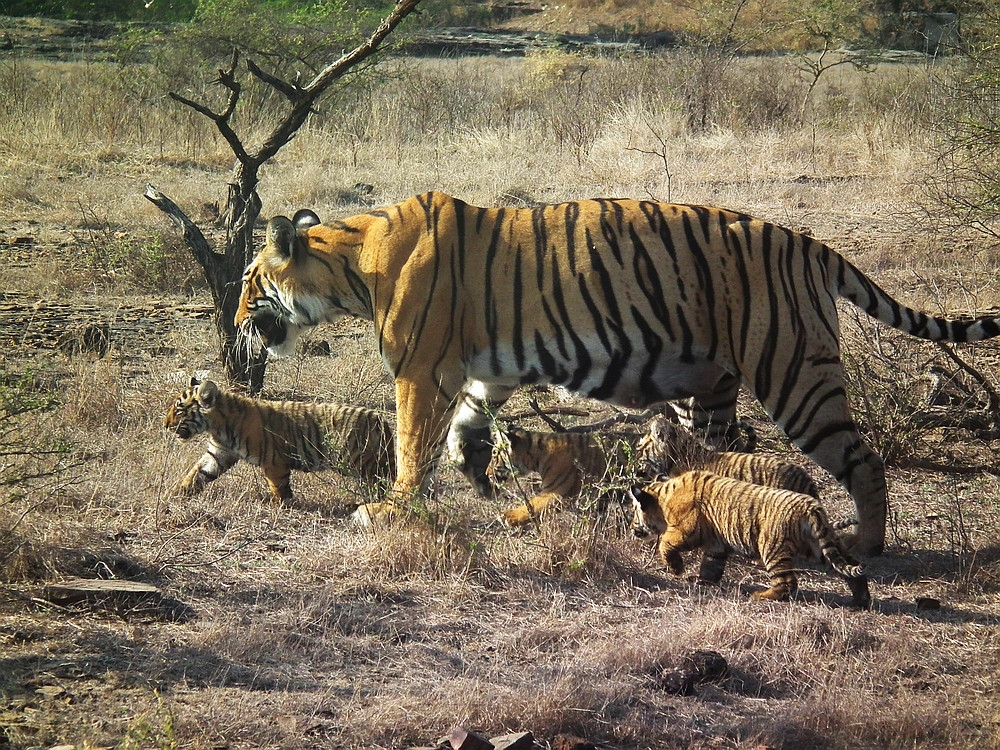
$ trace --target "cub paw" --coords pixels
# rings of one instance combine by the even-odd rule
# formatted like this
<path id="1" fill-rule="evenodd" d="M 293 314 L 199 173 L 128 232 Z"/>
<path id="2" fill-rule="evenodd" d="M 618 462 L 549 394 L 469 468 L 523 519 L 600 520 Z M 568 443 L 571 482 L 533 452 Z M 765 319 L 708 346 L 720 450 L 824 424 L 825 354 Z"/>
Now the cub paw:
<path id="1" fill-rule="evenodd" d="M 378 526 L 383 526 L 400 514 L 401 510 L 398 506 L 390 502 L 374 502 L 360 505 L 350 516 L 350 520 L 361 528 L 370 530 Z"/>
<path id="2" fill-rule="evenodd" d="M 527 508 L 522 505 L 517 507 L 511 508 L 504 511 L 499 515 L 499 519 L 507 528 L 518 528 L 532 523 L 532 517 Z"/>

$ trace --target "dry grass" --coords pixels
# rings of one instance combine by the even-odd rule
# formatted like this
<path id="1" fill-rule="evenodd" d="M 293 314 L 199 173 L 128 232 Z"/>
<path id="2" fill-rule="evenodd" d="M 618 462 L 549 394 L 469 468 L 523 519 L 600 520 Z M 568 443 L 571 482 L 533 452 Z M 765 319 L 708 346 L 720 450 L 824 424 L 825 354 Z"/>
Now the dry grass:
<path id="1" fill-rule="evenodd" d="M 701 590 L 665 575 L 617 522 L 570 511 L 523 535 L 509 535 L 490 521 L 509 500 L 481 501 L 449 465 L 439 468 L 433 492 L 414 522 L 364 535 L 345 518 L 370 492 L 333 473 L 294 477 L 297 501 L 277 507 L 255 468 L 241 465 L 191 501 L 172 498 L 169 489 L 201 451 L 163 435 L 161 417 L 188 372 L 222 370 L 209 319 L 150 316 L 123 329 L 104 358 L 5 343 L 4 370 L 38 372 L 34 382 L 61 405 L 25 421 L 23 435 L 33 444 L 32 426 L 66 438 L 68 467 L 56 476 L 2 488 L 0 512 L 0 744 L 12 747 L 401 747 L 430 744 L 455 722 L 490 735 L 530 728 L 542 742 L 568 731 L 617 748 L 998 747 L 997 477 L 890 468 L 891 520 L 888 554 L 873 562 L 873 611 L 850 610 L 840 583 L 824 573 L 803 575 L 808 600 L 785 605 L 749 602 L 747 593 L 764 582 L 758 567 L 734 561 L 719 589 Z M 906 302 L 959 312 L 997 305 L 996 249 L 917 223 L 924 109 L 935 106 L 934 69 L 887 64 L 868 77 L 844 68 L 829 76 L 800 116 L 802 85 L 788 60 L 747 60 L 726 73 L 707 130 L 691 131 L 689 102 L 677 93 L 693 61 L 673 54 L 630 61 L 546 55 L 520 60 L 399 61 L 328 105 L 266 171 L 261 188 L 265 216 L 309 206 L 328 219 L 434 188 L 486 205 L 618 194 L 714 203 L 758 213 L 829 241 Z M 7 61 L 0 64 L 6 108 L 0 119 L 0 282 L 26 309 L 10 326 L 27 343 L 55 300 L 95 306 L 115 319 L 156 300 L 208 302 L 204 287 L 190 281 L 163 218 L 140 195 L 151 181 L 208 227 L 207 205 L 223 197 L 230 159 L 204 122 L 169 103 L 147 78 L 95 65 Z M 937 352 L 879 332 L 882 360 L 871 355 L 872 330 L 843 316 L 862 420 L 885 452 L 996 465 L 992 444 L 959 430 L 920 430 L 907 423 L 908 395 Z M 346 322 L 317 331 L 334 353 L 270 363 L 266 396 L 331 399 L 391 409 L 393 393 L 366 325 Z M 185 606 L 179 619 L 55 607 L 32 596 L 43 581 L 111 574 L 153 582 Z M 728 677 L 684 697 L 665 693 L 657 677 L 695 648 L 715 649 L 730 662 Z M 844 492 L 812 467 L 835 518 L 851 510 Z M 995 345 L 961 351 L 991 378 L 997 373 Z M 763 450 L 788 447 L 748 401 Z M 144 270 L 156 246 L 178 261 L 157 277 Z M 916 609 L 920 595 L 942 600 L 941 610 Z M 102 262 L 114 251 L 122 265 L 113 275 Z M 374 186 L 369 196 L 351 189 L 359 181 Z"/>

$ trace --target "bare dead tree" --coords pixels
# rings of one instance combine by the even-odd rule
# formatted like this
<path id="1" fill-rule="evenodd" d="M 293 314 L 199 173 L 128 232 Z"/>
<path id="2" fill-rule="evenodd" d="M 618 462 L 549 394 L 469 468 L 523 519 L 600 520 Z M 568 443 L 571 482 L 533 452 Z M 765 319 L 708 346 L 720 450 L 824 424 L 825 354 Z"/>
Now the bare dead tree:
<path id="1" fill-rule="evenodd" d="M 240 101 L 242 87 L 237 72 L 240 56 L 239 49 L 234 50 L 229 67 L 219 71 L 218 83 L 228 90 L 227 102 L 221 112 L 170 91 L 171 98 L 212 120 L 234 153 L 236 160 L 229 185 L 225 215 L 226 239 L 222 251 L 213 248 L 199 228 L 167 197 L 150 185 L 144 195 L 171 218 L 182 231 L 185 242 L 203 269 L 212 292 L 215 309 L 215 324 L 220 336 L 224 369 L 230 381 L 244 386 L 254 394 L 262 389 L 266 364 L 266 352 L 251 350 L 241 342 L 233 322 L 239 300 L 241 275 L 254 253 L 253 228 L 262 208 L 257 190 L 260 168 L 291 140 L 313 111 L 316 102 L 332 84 L 374 53 L 396 26 L 415 9 L 420 0 L 399 0 L 394 8 L 367 40 L 325 67 L 306 85 L 283 80 L 264 71 L 250 60 L 245 61 L 249 73 L 284 96 L 290 105 L 289 111 L 257 148 L 249 149 L 233 127 L 232 120 Z"/>

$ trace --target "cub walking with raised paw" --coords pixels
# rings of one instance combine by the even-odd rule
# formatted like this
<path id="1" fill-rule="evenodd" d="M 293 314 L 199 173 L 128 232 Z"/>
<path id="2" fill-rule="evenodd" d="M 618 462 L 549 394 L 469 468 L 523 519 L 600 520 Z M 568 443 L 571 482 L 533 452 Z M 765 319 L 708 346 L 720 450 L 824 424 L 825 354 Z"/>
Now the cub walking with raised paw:
<path id="1" fill-rule="evenodd" d="M 371 481 L 380 480 L 387 486 L 395 479 L 394 439 L 393 430 L 381 413 L 369 409 L 338 404 L 257 400 L 222 390 L 211 380 L 200 382 L 193 377 L 171 406 L 165 418 L 165 426 L 185 442 L 202 433 L 209 433 L 209 442 L 205 452 L 180 482 L 177 493 L 192 497 L 242 459 L 262 468 L 274 498 L 280 501 L 292 498 L 290 475 L 292 470 L 311 472 L 329 469 Z"/>
<path id="2" fill-rule="evenodd" d="M 635 537 L 648 540 L 658 539 L 658 551 L 665 565 L 676 575 L 683 574 L 684 568 L 681 551 L 704 548 L 698 580 L 714 584 L 721 580 L 729 552 L 736 551 L 761 561 L 771 580 L 771 588 L 752 594 L 754 599 L 787 600 L 796 592 L 798 584 L 792 559 L 797 555 L 823 561 L 848 582 L 855 607 L 869 608 L 871 600 L 863 565 L 850 556 L 830 525 L 824 510 L 815 498 L 804 494 L 757 485 L 700 471 L 691 471 L 665 481 L 656 481 L 645 487 L 632 490 L 634 517 L 632 527 Z"/>

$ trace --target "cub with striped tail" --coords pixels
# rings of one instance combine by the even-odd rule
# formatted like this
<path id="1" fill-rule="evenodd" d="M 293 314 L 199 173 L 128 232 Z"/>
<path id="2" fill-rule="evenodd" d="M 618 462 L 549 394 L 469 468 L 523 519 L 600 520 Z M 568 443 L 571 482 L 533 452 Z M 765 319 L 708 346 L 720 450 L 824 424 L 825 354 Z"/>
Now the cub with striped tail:
<path id="1" fill-rule="evenodd" d="M 492 418 L 520 384 L 558 383 L 575 393 L 636 409 L 665 400 L 692 399 L 682 411 L 700 425 L 719 427 L 733 421 L 741 382 L 794 443 L 838 480 L 854 498 L 859 523 L 856 547 L 863 554 L 880 554 L 884 545 L 887 503 L 883 462 L 860 437 L 849 407 L 841 355 L 837 299 L 845 298 L 887 325 L 933 341 L 978 341 L 1000 334 L 1000 316 L 963 320 L 930 317 L 899 304 L 829 246 L 807 235 L 726 209 L 619 199 L 593 199 L 521 209 L 475 207 L 443 193 L 432 192 L 324 225 L 311 210 L 269 220 L 265 244 L 245 270 L 235 324 L 250 346 L 264 346 L 273 355 L 290 355 L 302 330 L 348 315 L 374 322 L 379 354 L 396 384 L 398 474 L 393 490 L 402 497 L 423 489 L 443 445 L 480 492 L 492 492 L 485 472 L 490 460 Z"/>
<path id="2" fill-rule="evenodd" d="M 752 598 L 766 600 L 787 600 L 797 591 L 797 582 L 793 560 L 797 555 L 825 562 L 849 583 L 855 607 L 869 608 L 871 599 L 863 564 L 851 557 L 830 525 L 823 507 L 809 495 L 749 483 L 700 471 L 690 471 L 665 481 L 658 481 L 632 491 L 634 517 L 632 527 L 634 536 L 649 541 L 656 540 L 659 554 L 665 565 L 677 576 L 684 572 L 683 551 L 704 548 L 698 580 L 715 585 L 721 580 L 729 552 L 734 551 L 761 561 L 771 580 L 771 588 L 753 593 Z"/>
<path id="3" fill-rule="evenodd" d="M 329 469 L 369 481 L 389 484 L 395 477 L 392 428 L 381 413 L 368 409 L 337 404 L 257 400 L 222 390 L 211 379 L 200 382 L 192 377 L 167 412 L 164 424 L 184 442 L 206 432 L 210 439 L 205 452 L 177 486 L 178 495 L 192 496 L 230 469 L 241 459 L 262 468 L 275 500 L 284 501 L 292 498 L 290 475 L 292 470 L 311 472 Z"/>

